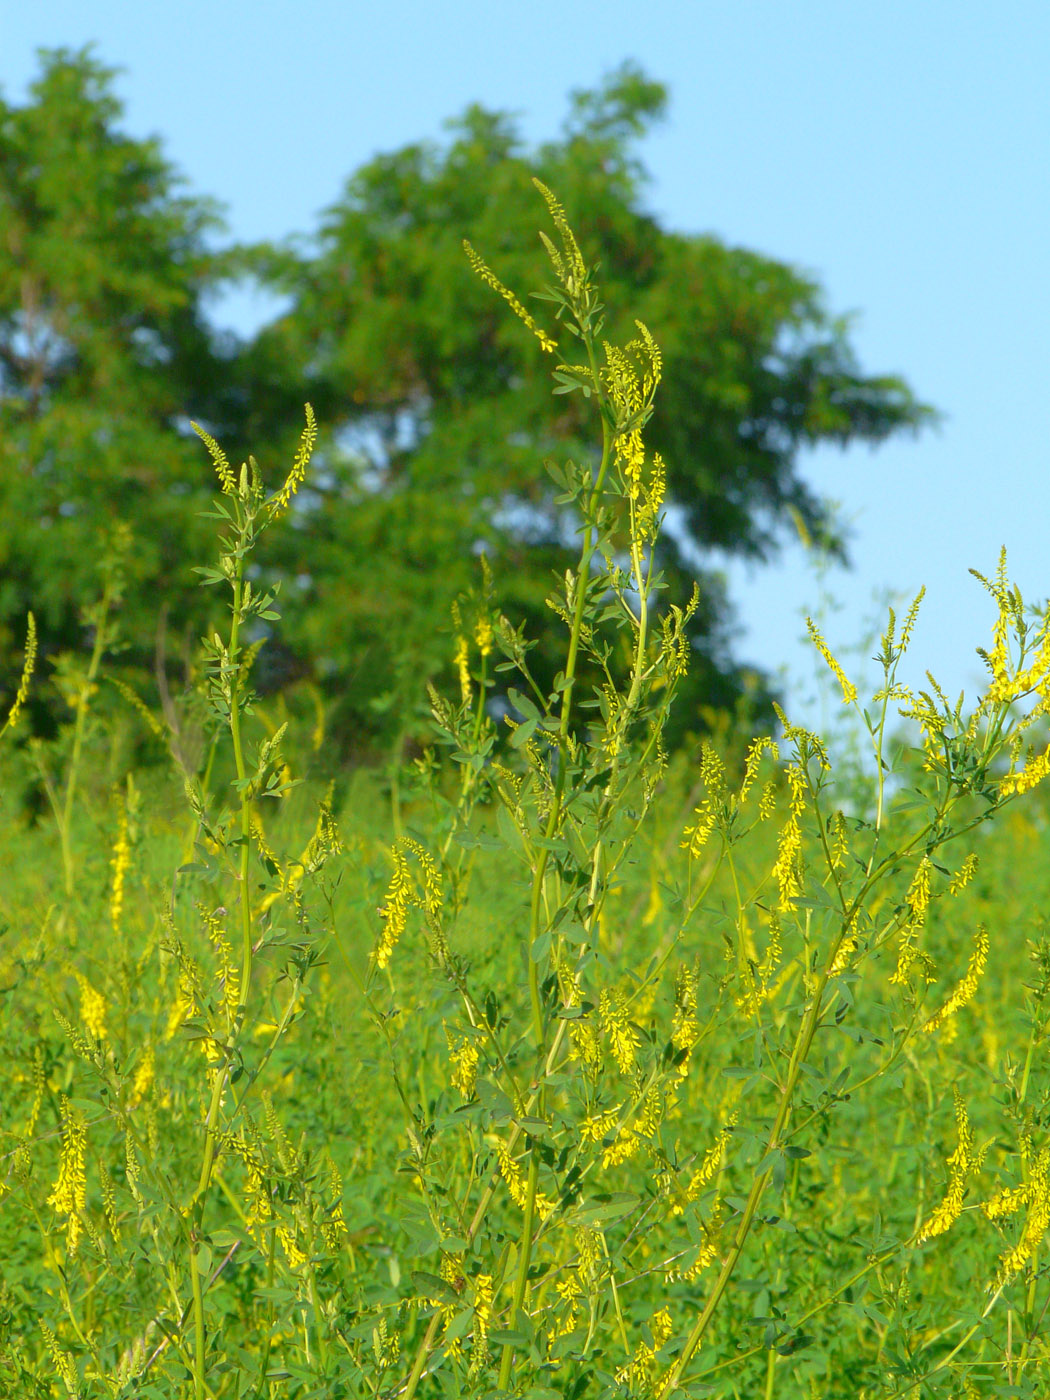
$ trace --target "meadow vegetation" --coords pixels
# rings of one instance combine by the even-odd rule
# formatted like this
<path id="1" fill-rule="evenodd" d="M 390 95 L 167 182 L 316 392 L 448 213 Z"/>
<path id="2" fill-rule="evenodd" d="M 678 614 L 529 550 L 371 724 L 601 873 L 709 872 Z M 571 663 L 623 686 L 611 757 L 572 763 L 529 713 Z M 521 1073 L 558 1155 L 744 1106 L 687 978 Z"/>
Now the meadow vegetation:
<path id="1" fill-rule="evenodd" d="M 203 639 L 183 694 L 135 690 L 114 669 L 129 540 L 117 531 L 103 556 L 87 651 L 58 669 L 69 720 L 52 740 L 19 738 L 36 648 L 32 626 L 5 733 L 0 1033 L 6 1070 L 0 1102 L 0 1386 L 15 1397 L 405 1397 L 876 1397 L 1045 1396 L 1050 1369 L 1045 1233 L 1050 1225 L 1050 1008 L 1045 713 L 1050 703 L 1050 615 L 1027 607 L 1000 562 L 977 582 L 997 605 L 983 692 L 970 706 L 897 679 L 921 601 L 885 622 L 875 694 L 861 697 L 813 624 L 813 644 L 869 741 L 872 763 L 841 776 L 824 740 L 781 712 L 778 732 L 667 752 L 664 730 L 690 661 L 690 599 L 668 597 L 656 554 L 667 471 L 644 437 L 663 373 L 658 342 L 641 321 L 625 343 L 606 340 L 600 291 L 557 198 L 542 184 L 550 279 L 528 311 L 480 249 L 464 250 L 476 274 L 534 334 L 561 394 L 591 415 L 594 453 L 545 465 L 578 528 L 578 559 L 549 593 L 546 649 L 560 645 L 560 668 L 546 685 L 530 664 L 537 638 L 500 610 L 488 560 L 454 607 L 455 693 L 431 690 L 432 742 L 390 782 L 366 771 L 329 771 L 324 708 L 254 695 L 251 672 L 280 604 L 252 567 L 258 540 L 285 527 L 317 437 L 312 408 L 285 480 L 268 489 L 254 460 L 234 468 L 218 440 L 199 430 L 217 480 L 211 519 L 219 545 L 200 582 L 228 600 L 226 628 Z"/>

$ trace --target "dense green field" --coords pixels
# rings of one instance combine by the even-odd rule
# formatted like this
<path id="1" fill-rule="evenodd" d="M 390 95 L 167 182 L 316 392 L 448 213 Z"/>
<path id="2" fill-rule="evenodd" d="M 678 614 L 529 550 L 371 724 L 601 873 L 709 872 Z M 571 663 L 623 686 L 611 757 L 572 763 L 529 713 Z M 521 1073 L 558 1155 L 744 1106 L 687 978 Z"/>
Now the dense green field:
<path id="1" fill-rule="evenodd" d="M 1040 1325 L 1048 1293 L 1038 1250 L 1000 1294 L 993 1293 L 1002 1256 L 1023 1237 L 1027 1213 L 992 1223 L 976 1208 L 1003 1185 L 1017 1186 L 1045 1146 L 1048 1081 L 1043 1033 L 1047 974 L 1048 834 L 1045 809 L 1009 816 L 977 841 L 981 863 L 969 887 L 930 918 L 927 945 L 937 968 L 924 1002 L 935 1008 L 965 969 L 979 924 L 989 927 L 991 954 L 975 998 L 940 1032 L 903 1043 L 905 1017 L 885 954 L 842 981 L 841 1001 L 815 1043 L 789 1146 L 697 1362 L 695 1394 L 800 1396 L 1041 1394 L 1050 1367 Z M 390 875 L 391 806 L 376 782 L 347 774 L 336 777 L 338 849 L 304 891 L 269 899 L 282 880 L 261 862 L 253 872 L 262 939 L 253 1016 L 237 1058 L 243 1082 L 253 1083 L 221 1158 L 206 1221 L 213 1394 L 393 1394 L 426 1330 L 435 1291 L 461 1347 L 429 1383 L 462 1392 L 476 1351 L 477 1275 L 510 1271 L 520 1212 L 499 1192 L 472 1251 L 459 1248 L 467 1204 L 493 1169 L 493 1143 L 512 1129 L 514 1108 L 494 1084 L 470 1099 L 462 1093 L 461 999 L 428 958 L 421 929 L 410 922 L 386 978 L 367 975 Z M 75 892 L 63 894 L 61 846 L 47 817 L 31 824 L 8 800 L 4 822 L 3 959 L 4 1146 L 2 1368 L 8 1395 L 62 1395 L 65 1364 L 87 1394 L 179 1394 L 179 1324 L 188 1296 L 178 1211 L 197 1183 L 209 1068 L 201 1021 L 189 1017 L 170 913 L 214 915 L 220 884 L 194 865 L 196 825 L 176 784 L 152 769 L 132 789 L 116 787 L 99 741 L 86 768 L 74 836 Z M 760 890 L 774 859 L 777 816 L 732 874 L 724 864 L 692 913 L 699 872 L 681 848 L 691 767 L 683 758 L 658 796 L 646 833 L 605 904 L 598 949 L 603 978 L 626 991 L 644 1076 L 660 1061 L 674 1025 L 675 973 L 695 975 L 699 1037 L 663 1118 L 624 1161 L 602 1167 L 600 1145 L 558 1144 L 544 1168 L 559 1202 L 539 1238 L 526 1352 L 535 1384 L 552 1393 L 598 1393 L 635 1360 L 637 1390 L 664 1311 L 680 1330 L 702 1305 L 716 1261 L 691 1279 L 719 1198 L 728 1227 L 742 1206 L 774 1108 L 784 1040 L 800 1006 L 799 948 L 787 948 L 759 1018 L 737 1005 L 735 884 Z M 528 872 L 491 837 L 488 809 L 477 813 L 477 843 L 449 848 L 461 898 L 455 938 L 465 978 L 512 1048 L 529 1012 L 518 926 L 528 915 Z M 967 1107 L 984 1166 L 967 1185 L 963 1216 L 944 1235 L 918 1245 L 914 1236 L 944 1197 L 958 1140 L 953 1091 Z M 323 789 L 315 777 L 297 789 L 267 828 L 267 842 L 286 878 L 310 842 Z M 71 1115 L 84 1132 L 85 1197 L 68 1215 L 53 1200 Z M 221 967 L 204 916 L 182 945 L 213 1015 Z M 433 850 L 448 830 L 441 802 L 409 792 L 401 818 Z M 595 1103 L 622 1104 L 642 1091 L 606 1054 L 590 1085 Z M 693 1173 L 732 1121 L 716 1171 L 690 1202 Z M 759 958 L 768 947 L 756 897 L 752 933 Z M 595 1333 L 594 1374 L 573 1361 Z M 491 1329 L 508 1329 L 497 1295 Z M 654 958 L 666 960 L 652 982 L 642 981 Z M 323 769 L 323 749 L 301 765 Z"/>
<path id="2" fill-rule="evenodd" d="M 277 608 L 251 567 L 257 536 L 280 524 L 307 472 L 315 431 L 312 410 L 286 481 L 269 494 L 252 462 L 237 472 L 203 432 L 216 472 L 217 561 L 202 576 L 229 600 L 227 631 L 204 639 L 180 690 L 120 674 L 118 566 L 87 616 L 91 650 L 58 668 L 69 720 L 54 739 L 27 741 L 17 714 L 32 686 L 32 645 L 3 739 L 0 1153 L 0 1382 L 9 1396 L 158 1397 L 745 1397 L 1046 1396 L 1048 1383 L 1046 1231 L 1050 1225 L 1048 853 L 1045 711 L 1050 703 L 1050 619 L 1027 608 L 1001 569 L 984 583 L 998 608 L 984 694 L 968 709 L 896 679 L 916 615 L 886 620 L 878 692 L 860 698 L 814 626 L 812 638 L 871 753 L 858 767 L 782 714 L 779 737 L 719 734 L 668 755 L 662 743 L 677 684 L 689 665 L 687 599 L 660 605 L 653 562 L 665 477 L 641 441 L 662 365 L 646 327 L 625 347 L 601 342 L 601 305 L 557 201 L 541 187 L 556 235 L 553 298 L 587 362 L 557 368 L 558 392 L 578 392 L 595 408 L 596 464 L 549 468 L 580 519 L 580 559 L 547 600 L 565 664 L 546 692 L 529 669 L 530 638 L 500 613 L 487 567 L 453 613 L 458 695 L 431 694 L 433 744 L 395 772 L 332 771 L 322 712 L 307 689 L 262 701 L 252 693 L 252 665 Z M 548 336 L 472 250 L 473 266 L 552 351 Z"/>

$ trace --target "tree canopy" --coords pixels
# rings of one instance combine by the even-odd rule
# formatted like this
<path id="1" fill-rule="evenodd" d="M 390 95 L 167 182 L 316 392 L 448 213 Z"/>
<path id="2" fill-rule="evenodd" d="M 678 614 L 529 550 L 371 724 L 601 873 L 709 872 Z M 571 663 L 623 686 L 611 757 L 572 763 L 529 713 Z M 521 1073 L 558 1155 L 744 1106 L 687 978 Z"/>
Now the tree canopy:
<path id="1" fill-rule="evenodd" d="M 194 584 L 190 566 L 208 559 L 198 514 L 209 465 L 187 425 L 197 419 L 234 455 L 252 451 L 277 476 L 313 403 L 322 430 L 315 474 L 291 525 L 263 561 L 284 582 L 282 648 L 273 650 L 269 684 L 311 675 L 334 700 L 344 736 L 359 749 L 418 728 L 425 680 L 451 664 L 450 603 L 479 582 L 478 554 L 488 556 L 500 605 L 541 637 L 553 620 L 543 600 L 575 554 L 574 527 L 542 462 L 594 459 L 576 396 L 552 397 L 551 367 L 574 354 L 567 336 L 553 361 L 473 272 L 462 247 L 467 239 L 522 299 L 548 279 L 534 175 L 558 194 L 589 262 L 598 262 L 610 333 L 621 338 L 636 318 L 648 325 L 664 354 L 664 378 L 646 440 L 664 456 L 674 529 L 662 537 L 660 561 L 672 599 L 701 586 L 691 637 L 696 662 L 678 714 L 678 732 L 700 727 L 700 707 L 728 705 L 748 683 L 729 646 L 731 612 L 718 574 L 703 566 L 708 548 L 766 560 L 793 511 L 815 532 L 830 524 L 799 470 L 802 449 L 821 442 L 875 443 L 930 419 L 902 378 L 862 373 L 844 320 L 828 311 L 819 286 L 790 266 L 708 236 L 666 231 L 644 206 L 645 173 L 634 146 L 666 107 L 666 90 L 627 64 L 595 90 L 574 93 L 560 138 L 528 150 L 512 117 L 473 106 L 449 124 L 447 139 L 379 155 L 351 175 L 313 236 L 278 246 L 209 248 L 222 223 L 214 203 L 184 196 L 157 143 L 123 136 L 110 73 L 86 53 L 50 52 L 26 107 L 0 106 L 0 463 L 0 624 L 10 634 L 33 605 L 52 649 L 72 644 L 77 604 L 89 598 L 97 529 L 117 515 L 132 529 L 126 632 L 133 650 L 149 655 L 161 595 L 174 615 L 202 622 L 209 599 Z M 233 275 L 250 275 L 288 299 L 288 309 L 246 343 L 216 336 L 205 315 L 206 301 Z M 528 305 L 552 335 L 559 328 L 541 299 Z M 536 668 L 554 666 L 541 640 Z"/>

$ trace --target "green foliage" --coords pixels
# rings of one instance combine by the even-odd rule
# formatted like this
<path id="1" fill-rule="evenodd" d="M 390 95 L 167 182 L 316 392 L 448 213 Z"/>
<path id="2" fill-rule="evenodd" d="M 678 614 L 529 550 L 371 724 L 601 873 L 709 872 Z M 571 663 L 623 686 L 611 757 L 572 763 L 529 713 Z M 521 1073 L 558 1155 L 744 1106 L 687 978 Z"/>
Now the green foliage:
<path id="1" fill-rule="evenodd" d="M 659 539 L 659 561 L 674 595 L 687 597 L 698 578 L 702 596 L 689 628 L 694 661 L 669 738 L 700 727 L 699 708 L 729 706 L 748 681 L 728 652 L 728 606 L 720 581 L 696 552 L 711 547 L 766 559 L 791 509 L 816 529 L 825 513 L 797 472 L 799 448 L 821 442 L 876 442 L 931 418 L 899 378 L 864 376 L 856 365 L 845 322 L 828 314 L 818 286 L 791 267 L 711 237 L 668 233 L 643 207 L 644 174 L 631 145 L 664 110 L 666 93 L 628 64 L 594 93 L 576 93 L 562 139 L 528 151 L 510 117 L 473 107 L 454 123 L 446 145 L 416 144 L 377 158 L 349 179 L 342 198 L 326 212 L 315 247 L 262 260 L 261 271 L 290 295 L 291 310 L 258 338 L 257 348 L 273 365 L 311 367 L 301 386 L 329 427 L 330 452 L 310 531 L 296 547 L 296 563 L 314 582 L 300 600 L 337 675 L 365 656 L 380 684 L 397 694 L 404 682 L 395 659 L 409 651 L 425 674 L 440 667 L 446 597 L 469 584 L 473 552 L 488 551 L 505 610 L 527 620 L 539 640 L 533 664 L 549 684 L 559 661 L 544 639 L 544 603 L 550 579 L 572 565 L 580 520 L 556 485 L 536 474 L 536 458 L 565 454 L 584 462 L 592 452 L 586 400 L 566 394 L 553 416 L 537 368 L 541 349 L 525 328 L 504 316 L 462 262 L 460 240 L 490 250 L 510 288 L 542 288 L 551 275 L 532 230 L 532 176 L 558 191 L 589 263 L 600 264 L 610 337 L 628 340 L 636 317 L 659 329 L 666 373 L 647 438 L 667 463 L 668 497 L 682 528 Z M 334 618 L 328 600 L 335 593 L 349 604 Z M 577 347 L 563 338 L 560 351 L 572 362 Z"/>
<path id="2" fill-rule="evenodd" d="M 124 135 L 110 72 L 87 53 L 50 52 L 26 107 L 0 106 L 0 512 L 0 645 L 11 655 L 27 608 L 38 613 L 43 655 L 50 660 L 80 645 L 84 606 L 97 595 L 98 532 L 120 517 L 132 532 L 119 637 L 124 682 L 140 684 L 160 652 L 174 686 L 176 663 L 192 672 L 196 638 L 216 622 L 186 562 L 203 557 L 204 476 L 187 423 L 201 421 L 237 459 L 258 440 L 280 461 L 295 443 L 304 399 L 315 404 L 322 427 L 317 472 L 286 530 L 263 543 L 256 560 L 269 581 L 285 584 L 283 641 L 270 646 L 259 685 L 273 691 L 305 678 L 322 687 L 340 748 L 367 755 L 425 735 L 424 680 L 449 673 L 449 604 L 473 583 L 478 551 L 488 553 L 502 610 L 524 622 L 537 642 L 531 665 L 548 690 L 560 663 L 544 627 L 550 580 L 572 566 L 581 520 L 562 484 L 535 472 L 536 461 L 552 454 L 593 461 L 585 398 L 566 392 L 552 416 L 537 368 L 538 344 L 488 297 L 462 258 L 463 237 L 497 255 L 509 286 L 539 288 L 548 276 L 533 228 L 531 175 L 559 191 L 590 263 L 601 259 L 609 335 L 628 340 L 635 316 L 660 329 L 666 374 L 647 434 L 666 461 L 668 498 L 683 529 L 658 541 L 658 566 L 675 597 L 701 586 L 688 633 L 694 661 L 666 736 L 672 746 L 741 699 L 770 717 L 767 681 L 742 669 L 729 653 L 729 607 L 719 580 L 696 553 L 712 546 L 764 559 L 791 508 L 816 527 L 824 512 L 797 473 L 799 448 L 817 442 L 874 442 L 929 419 L 901 379 L 865 376 L 855 363 L 845 324 L 825 310 L 819 287 L 790 267 L 715 239 L 669 233 L 643 207 L 644 174 L 632 145 L 664 111 L 665 90 L 626 65 L 594 92 L 574 93 L 561 139 L 527 151 L 511 118 L 472 107 L 453 124 L 445 146 L 419 144 L 376 158 L 351 176 L 312 244 L 212 252 L 210 238 L 222 227 L 213 203 L 183 195 L 157 144 Z M 289 310 L 247 345 L 210 333 L 203 309 L 225 279 L 251 274 L 289 298 Z M 53 689 L 36 690 L 35 728 L 54 731 L 64 712 Z M 148 601 L 160 595 L 181 630 L 173 639 Z M 626 653 L 608 661 L 619 683 L 628 674 Z"/>
<path id="3" fill-rule="evenodd" d="M 42 72 L 23 108 L 0 102 L 0 207 L 4 229 L 0 257 L 0 622 L 8 652 L 29 606 L 36 611 L 46 656 L 80 646 L 82 608 L 97 596 L 98 542 L 114 520 L 126 521 L 135 542 L 124 560 L 129 583 L 125 633 L 150 657 L 158 619 L 152 601 L 159 593 L 173 600 L 191 630 L 204 613 L 197 606 L 187 560 L 201 557 L 208 545 L 196 514 L 206 503 L 207 480 L 191 435 L 172 430 L 189 413 L 227 430 L 236 398 L 226 360 L 205 322 L 202 305 L 228 269 L 228 259 L 207 251 L 207 236 L 222 225 L 212 203 L 177 194 L 178 179 L 154 140 L 134 140 L 119 130 L 120 105 L 110 91 L 113 74 L 87 54 L 45 53 Z"/>

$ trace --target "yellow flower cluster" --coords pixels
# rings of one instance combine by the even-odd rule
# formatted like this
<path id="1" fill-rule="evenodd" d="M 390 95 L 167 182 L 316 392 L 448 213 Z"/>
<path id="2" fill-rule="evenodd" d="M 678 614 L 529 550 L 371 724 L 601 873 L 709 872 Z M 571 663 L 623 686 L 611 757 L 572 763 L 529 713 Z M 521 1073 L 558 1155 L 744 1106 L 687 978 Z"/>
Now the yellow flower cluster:
<path id="1" fill-rule="evenodd" d="M 16 694 L 5 723 L 0 732 L 17 724 L 22 710 L 28 697 L 30 682 L 34 671 L 38 646 L 35 619 L 33 613 L 29 611 L 27 623 L 27 632 L 22 673 Z"/>
<path id="2" fill-rule="evenodd" d="M 106 1002 L 101 993 L 81 975 L 76 974 L 81 993 L 80 1006 L 81 1019 L 90 1036 L 97 1041 L 105 1040 L 108 1034 L 106 1022 Z"/>
<path id="3" fill-rule="evenodd" d="M 631 1360 L 616 1371 L 616 1382 L 621 1385 L 627 1385 L 647 1393 L 655 1393 L 656 1361 L 657 1354 L 670 1338 L 672 1331 L 672 1322 L 669 1311 L 666 1307 L 657 1312 L 651 1320 L 649 1329 L 652 1343 L 640 1342 Z"/>
<path id="4" fill-rule="evenodd" d="M 802 896 L 804 874 L 801 817 L 805 809 L 805 781 L 800 764 L 792 763 L 787 766 L 786 773 L 790 791 L 788 819 L 780 835 L 776 860 L 772 872 L 779 891 L 778 912 L 789 912 L 794 909 L 798 898 Z"/>
<path id="5" fill-rule="evenodd" d="M 917 868 L 905 897 L 907 916 L 901 930 L 897 966 L 889 981 L 895 985 L 904 985 L 913 967 L 918 963 L 922 965 L 928 982 L 932 975 L 932 969 L 928 958 L 920 953 L 916 945 L 917 937 L 925 925 L 931 896 L 932 863 L 928 855 L 924 855 Z"/>
<path id="6" fill-rule="evenodd" d="M 695 859 L 701 854 L 718 822 L 727 800 L 727 786 L 725 766 L 720 756 L 711 744 L 705 740 L 701 746 L 700 769 L 700 779 L 706 794 L 705 798 L 693 811 L 694 822 L 683 831 L 683 847 L 688 848 L 690 856 Z"/>
<path id="7" fill-rule="evenodd" d="M 131 851 L 129 839 L 129 820 L 127 802 L 122 802 L 119 809 L 117 834 L 111 858 L 112 879 L 110 901 L 110 916 L 112 928 L 115 934 L 119 934 L 124 901 L 125 882 L 131 861 Z"/>
<path id="8" fill-rule="evenodd" d="M 488 1338 L 493 1312 L 493 1277 L 486 1274 L 478 1274 L 474 1280 L 474 1325 L 470 1371 L 472 1375 L 477 1375 L 487 1360 L 489 1351 Z"/>
<path id="9" fill-rule="evenodd" d="M 86 1197 L 86 1127 L 83 1116 L 63 1093 L 60 1100 L 61 1140 L 62 1144 L 58 1178 L 47 1203 L 59 1214 L 66 1217 L 66 1239 L 69 1255 L 75 1254 L 81 1232 L 81 1213 L 84 1209 Z"/>
<path id="10" fill-rule="evenodd" d="M 527 1201 L 527 1187 L 525 1179 L 517 1163 L 511 1156 L 505 1143 L 500 1139 L 496 1146 L 497 1163 L 511 1198 L 520 1209 L 524 1211 Z M 538 1191 L 535 1198 L 535 1209 L 541 1219 L 545 1219 L 554 1211 L 554 1202 Z"/>
<path id="11" fill-rule="evenodd" d="M 550 239 L 541 232 L 540 236 L 559 281 L 572 296 L 580 297 L 585 290 L 588 280 L 588 271 L 577 242 L 562 205 L 547 186 L 534 177 L 532 182 L 546 202 L 553 222 L 562 238 L 564 252 L 560 253 L 555 249 Z"/>
<path id="12" fill-rule="evenodd" d="M 958 1218 L 962 1210 L 967 1181 L 979 1172 L 985 1151 L 976 1152 L 974 1136 L 964 1103 L 957 1089 L 954 1096 L 958 1138 L 957 1148 L 947 1160 L 950 1171 L 948 1188 L 943 1199 L 919 1233 L 918 1243 L 924 1242 L 947 1231 Z"/>
<path id="13" fill-rule="evenodd" d="M 689 1069 L 690 1054 L 700 1035 L 697 1017 L 698 991 L 698 978 L 695 970 L 683 966 L 677 971 L 675 987 L 675 1006 L 672 1018 L 671 1043 L 683 1057 L 676 1069 L 676 1076 L 680 1080 L 687 1076 Z"/>
<path id="14" fill-rule="evenodd" d="M 984 1212 L 989 1219 L 997 1219 L 1016 1214 L 1022 1207 L 1027 1207 L 1027 1215 L 1020 1239 L 1014 1247 L 1001 1257 L 996 1286 L 1006 1283 L 1034 1259 L 1037 1250 L 1050 1227 L 1050 1147 L 1044 1147 L 1034 1159 L 1028 1178 L 1023 1185 L 1000 1192 L 982 1207 Z"/>
<path id="15" fill-rule="evenodd" d="M 923 1028 L 925 1032 L 932 1032 L 944 1024 L 957 1010 L 971 1001 L 976 991 L 978 983 L 986 965 L 989 949 L 989 935 L 986 927 L 982 925 L 977 932 L 974 949 L 970 959 L 966 973 L 939 1011 L 927 1020 Z"/>
<path id="16" fill-rule="evenodd" d="M 821 632 L 811 618 L 806 616 L 806 623 L 810 638 L 839 683 L 843 693 L 843 703 L 848 704 L 857 700 L 857 689 L 847 678 L 840 664 L 830 650 Z"/>
<path id="17" fill-rule="evenodd" d="M 409 908 L 414 906 L 422 909 L 433 934 L 440 938 L 439 921 L 442 899 L 441 876 L 428 852 L 413 838 L 402 835 L 393 846 L 394 871 L 384 905 L 380 911 L 383 922 L 383 929 L 373 952 L 374 964 L 381 969 L 387 967 L 391 956 L 406 927 Z M 407 857 L 409 853 L 414 855 L 422 875 L 422 893 L 418 890 L 411 874 Z"/>
<path id="18" fill-rule="evenodd" d="M 713 1180 L 721 1165 L 737 1119 L 734 1113 L 725 1122 L 712 1146 L 708 1148 L 700 1164 L 693 1173 L 681 1196 L 672 1207 L 672 1213 L 678 1215 L 684 1211 L 686 1205 L 697 1199 L 703 1189 Z"/>
<path id="19" fill-rule="evenodd" d="M 476 1043 L 472 1038 L 462 1035 L 454 1035 L 446 1026 L 446 1037 L 448 1042 L 452 1067 L 451 1084 L 460 1092 L 464 1099 L 469 1100 L 475 1091 L 480 1054 Z"/>
<path id="20" fill-rule="evenodd" d="M 611 991 L 604 989 L 599 993 L 598 1016 L 599 1022 L 609 1041 L 613 1057 L 621 1074 L 630 1076 L 636 1068 L 636 1046 L 635 1033 L 629 1022 L 627 1001 L 622 991 L 618 988 Z"/>
<path id="21" fill-rule="evenodd" d="M 559 1280 L 555 1286 L 560 1312 L 553 1327 L 548 1331 L 548 1345 L 552 1345 L 555 1340 L 572 1332 L 578 1320 L 580 1304 L 583 1294 L 576 1269 L 570 1269 L 563 1279 Z"/>
<path id="22" fill-rule="evenodd" d="M 312 407 L 308 402 L 304 407 L 306 423 L 293 459 L 293 465 L 281 489 L 269 503 L 269 510 L 271 519 L 284 511 L 304 481 L 317 439 L 317 425 Z"/>
<path id="23" fill-rule="evenodd" d="M 70 1353 L 61 1347 L 53 1330 L 41 1318 L 40 1325 L 48 1353 L 57 1372 L 71 1400 L 79 1400 L 81 1392 L 75 1361 Z"/>
<path id="24" fill-rule="evenodd" d="M 543 350 L 548 353 L 553 353 L 557 347 L 555 341 L 537 325 L 534 319 L 517 298 L 499 279 L 467 240 L 463 240 L 463 246 L 472 268 L 479 277 L 505 300 L 515 314 L 538 339 Z"/>
<path id="25" fill-rule="evenodd" d="M 221 446 L 208 432 L 195 422 L 191 422 L 191 427 L 205 445 L 213 462 L 223 493 L 231 495 L 236 493 L 236 479 L 227 457 Z"/>

